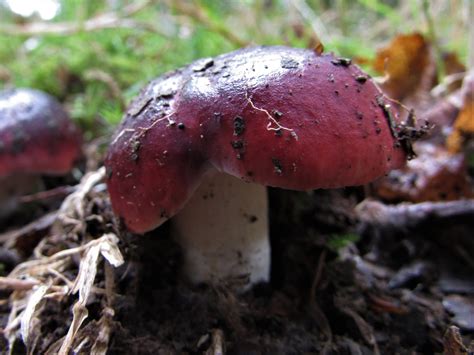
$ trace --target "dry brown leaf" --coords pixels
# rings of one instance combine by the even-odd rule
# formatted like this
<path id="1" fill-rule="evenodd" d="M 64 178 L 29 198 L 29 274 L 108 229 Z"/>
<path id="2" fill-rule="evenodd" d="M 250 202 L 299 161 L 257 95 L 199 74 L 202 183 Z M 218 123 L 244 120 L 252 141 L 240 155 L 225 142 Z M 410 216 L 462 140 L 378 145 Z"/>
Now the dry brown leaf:
<path id="1" fill-rule="evenodd" d="M 226 352 L 225 347 L 225 341 L 224 332 L 220 329 L 213 329 L 211 333 L 211 339 L 212 339 L 210 347 L 204 352 L 204 355 L 225 355 Z"/>
<path id="2" fill-rule="evenodd" d="M 1 277 L 0 275 L 0 290 L 11 290 L 24 291 L 32 289 L 34 286 L 38 285 L 39 281 L 34 279 L 26 279 L 26 280 L 8 277 Z"/>
<path id="3" fill-rule="evenodd" d="M 454 126 L 454 130 L 448 138 L 446 143 L 449 151 L 454 153 L 462 151 L 467 142 L 470 138 L 474 137 L 474 101 L 469 101 L 463 108 L 459 113 L 456 119 Z"/>
<path id="4" fill-rule="evenodd" d="M 99 331 L 96 339 L 91 349 L 91 353 L 97 355 L 103 355 L 107 354 L 109 341 L 112 331 L 112 326 L 114 314 L 114 310 L 110 307 L 106 307 L 103 311 L 102 316 L 98 323 Z"/>
<path id="5" fill-rule="evenodd" d="M 444 354 L 449 355 L 468 355 L 468 349 L 464 346 L 460 332 L 458 327 L 451 326 L 446 330 L 443 341 L 444 349 Z"/>
<path id="6" fill-rule="evenodd" d="M 474 72 L 471 72 L 464 80 L 462 91 L 463 95 L 463 104 L 454 124 L 452 133 L 448 138 L 446 143 L 447 147 L 450 152 L 459 152 L 463 150 L 463 148 L 467 146 L 468 141 L 474 139 Z"/>
<path id="7" fill-rule="evenodd" d="M 354 56 L 356 57 L 352 57 L 352 61 L 357 64 L 361 66 L 373 66 L 373 60 L 364 56 Z"/>
<path id="8" fill-rule="evenodd" d="M 109 239 L 108 242 L 100 244 L 100 253 L 113 267 L 117 267 L 123 264 L 124 260 L 122 255 L 117 245 L 118 239 L 115 235 L 109 234 L 105 236 Z"/>
<path id="9" fill-rule="evenodd" d="M 37 322 L 38 311 L 40 302 L 44 299 L 44 297 L 49 289 L 50 285 L 41 285 L 34 290 L 31 294 L 28 300 L 27 305 L 22 315 L 20 322 L 20 328 L 21 334 L 24 344 L 29 344 L 28 339 L 31 331 L 34 327 Z"/>
<path id="10" fill-rule="evenodd" d="M 467 175 L 465 159 L 462 154 L 452 155 L 442 147 L 427 142 L 417 144 L 416 149 L 418 156 L 416 159 L 409 161 L 403 169 L 395 170 L 389 173 L 387 177 L 380 180 L 374 184 L 376 194 L 382 198 L 389 201 L 406 201 L 415 202 L 456 200 L 462 198 L 468 198 L 473 195 Z"/>
<path id="11" fill-rule="evenodd" d="M 430 43 L 421 34 L 417 33 L 411 34 L 399 35 L 386 47 L 379 50 L 373 63 L 373 68 L 379 73 L 387 78 L 381 85 L 383 90 L 391 97 L 398 100 L 402 100 L 412 95 L 421 88 L 429 91 L 435 82 L 435 72 L 433 72 L 433 62 Z"/>
<path id="12" fill-rule="evenodd" d="M 84 176 L 74 192 L 66 198 L 56 215 L 57 219 L 54 228 L 65 238 L 70 238 L 72 247 L 58 251 L 52 254 L 45 248 L 48 243 L 54 243 L 54 235 L 49 238 L 43 239 L 33 252 L 33 258 L 17 265 L 10 273 L 8 277 L 0 278 L 0 287 L 7 287 L 14 290 L 9 297 L 10 313 L 3 333 L 8 343 L 8 349 L 12 351 L 13 345 L 20 334 L 26 344 L 28 353 L 35 353 L 35 344 L 40 335 L 41 320 L 39 316 L 44 299 L 48 299 L 61 302 L 66 295 L 78 292 L 79 296 L 72 309 L 73 317 L 70 327 L 66 336 L 53 343 L 48 351 L 53 354 L 67 354 L 85 346 L 90 346 L 100 332 L 95 333 L 93 337 L 79 335 L 82 329 L 82 324 L 88 315 L 87 304 L 90 294 L 105 295 L 105 290 L 93 286 L 100 255 L 105 259 L 107 264 L 117 267 L 123 263 L 123 258 L 117 245 L 118 239 L 113 233 L 106 234 L 97 239 L 91 240 L 86 244 L 77 245 L 78 236 L 70 231 L 69 225 L 73 225 L 75 229 L 80 230 L 84 227 L 85 207 L 90 194 L 95 186 L 102 181 L 106 170 L 101 168 Z M 105 353 L 110 335 L 110 322 L 104 322 L 101 337 L 97 339 L 96 349 L 98 353 Z M 81 261 L 75 283 L 65 277 L 65 272 L 76 268 L 73 258 L 82 253 Z M 62 234 L 65 229 L 69 229 L 69 233 Z M 113 309 L 110 310 L 109 317 L 113 316 Z"/>
<path id="13" fill-rule="evenodd" d="M 58 352 L 59 355 L 69 355 L 71 347 L 75 339 L 77 333 L 84 320 L 88 317 L 88 311 L 86 307 L 80 302 L 76 302 L 73 307 L 72 311 L 73 315 L 73 319 L 67 334 Z"/>
<path id="14" fill-rule="evenodd" d="M 100 253 L 101 244 L 95 244 L 89 248 L 81 258 L 81 262 L 79 268 L 79 272 L 73 287 L 71 291 L 72 294 L 79 292 L 79 301 L 84 302 L 86 301 L 89 295 L 96 275 L 98 258 Z"/>
<path id="15" fill-rule="evenodd" d="M 73 319 L 66 336 L 59 350 L 59 354 L 66 355 L 68 354 L 75 340 L 75 337 L 83 322 L 88 316 L 88 311 L 86 305 L 89 297 L 91 293 L 93 284 L 96 276 L 99 255 L 101 255 L 114 266 L 117 267 L 123 263 L 123 258 L 117 246 L 118 240 L 117 236 L 111 233 L 105 235 L 100 238 L 89 243 L 90 246 L 82 257 L 79 268 L 79 272 L 71 292 L 72 294 L 79 293 L 79 298 L 73 307 Z"/>
<path id="16" fill-rule="evenodd" d="M 75 225 L 77 229 L 81 229 L 83 227 L 83 223 L 85 211 L 84 212 L 86 198 L 87 194 L 100 182 L 105 178 L 105 168 L 101 167 L 96 171 L 89 172 L 82 178 L 80 183 L 77 185 L 76 190 L 65 198 L 58 212 L 57 218 L 62 230 L 67 225 Z"/>
<path id="17" fill-rule="evenodd" d="M 79 292 L 79 298 L 73 306 L 73 319 L 67 334 L 61 341 L 54 344 L 54 354 L 67 354 L 73 343 L 83 339 L 76 339 L 76 335 L 80 329 L 83 322 L 88 317 L 87 302 L 90 294 L 101 291 L 93 286 L 96 274 L 99 257 L 101 254 L 112 266 L 117 267 L 123 263 L 123 258 L 117 245 L 118 237 L 110 233 L 81 246 L 61 251 L 51 256 L 25 262 L 17 266 L 8 277 L 9 285 L 13 284 L 10 280 L 20 280 L 24 278 L 35 281 L 27 285 L 23 285 L 13 292 L 11 298 L 11 308 L 8 322 L 4 332 L 11 348 L 17 336 L 17 330 L 20 326 L 20 334 L 27 345 L 33 334 L 35 339 L 38 333 L 34 331 L 38 320 L 38 312 L 41 301 L 46 298 L 59 298 L 59 301 L 71 288 L 73 293 Z M 61 271 L 70 264 L 71 257 L 83 252 L 78 274 L 74 284 L 61 275 Z M 65 287 L 52 284 L 52 278 L 58 283 L 66 283 Z M 105 332 L 102 343 L 110 332 Z M 32 290 L 34 286 L 38 288 Z"/>

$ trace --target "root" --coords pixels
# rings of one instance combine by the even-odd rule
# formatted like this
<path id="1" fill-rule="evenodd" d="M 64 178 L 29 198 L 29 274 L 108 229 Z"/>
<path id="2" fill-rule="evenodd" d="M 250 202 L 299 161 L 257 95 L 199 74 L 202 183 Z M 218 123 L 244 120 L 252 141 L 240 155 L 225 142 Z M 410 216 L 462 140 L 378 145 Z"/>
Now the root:
<path id="1" fill-rule="evenodd" d="M 146 127 L 139 127 L 140 132 L 136 135 L 133 135 L 130 140 L 129 138 L 128 144 L 134 140 L 141 138 L 143 136 L 158 123 L 164 120 L 168 120 L 168 126 L 171 126 L 175 124 L 175 121 L 171 120 L 170 117 L 176 112 L 172 112 L 168 114 L 159 119 L 155 120 L 150 126 Z M 115 138 L 112 142 L 111 145 L 115 144 L 124 134 L 129 132 L 132 133 L 136 132 L 136 129 L 127 128 L 120 131 L 120 132 Z"/>
<path id="2" fill-rule="evenodd" d="M 253 109 L 263 112 L 268 116 L 269 122 L 267 125 L 267 130 L 272 131 L 276 131 L 285 130 L 291 132 L 292 137 L 293 137 L 297 140 L 299 139 L 298 138 L 294 129 L 289 128 L 282 125 L 268 112 L 268 110 L 255 106 L 251 99 L 251 97 L 250 99 L 246 93 L 246 98 L 249 103 Z"/>

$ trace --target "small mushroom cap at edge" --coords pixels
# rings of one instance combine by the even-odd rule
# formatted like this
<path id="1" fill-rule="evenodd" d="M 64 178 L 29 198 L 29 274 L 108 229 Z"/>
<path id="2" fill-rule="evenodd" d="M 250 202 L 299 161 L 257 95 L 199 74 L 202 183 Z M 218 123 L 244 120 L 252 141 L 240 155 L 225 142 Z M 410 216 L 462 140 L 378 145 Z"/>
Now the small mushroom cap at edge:
<path id="1" fill-rule="evenodd" d="M 19 173 L 34 174 L 63 174 L 70 170 L 81 151 L 82 135 L 74 123 L 69 119 L 68 115 L 57 100 L 48 94 L 37 90 L 22 88 L 0 91 L 0 178 Z"/>

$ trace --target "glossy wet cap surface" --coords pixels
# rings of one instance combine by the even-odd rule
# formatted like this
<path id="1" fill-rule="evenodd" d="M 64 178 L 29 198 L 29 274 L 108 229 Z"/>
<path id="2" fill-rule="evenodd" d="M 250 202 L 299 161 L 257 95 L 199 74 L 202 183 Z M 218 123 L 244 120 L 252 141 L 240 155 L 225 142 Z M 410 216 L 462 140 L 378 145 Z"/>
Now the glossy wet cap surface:
<path id="1" fill-rule="evenodd" d="M 212 58 L 201 59 L 182 69 L 167 74 L 151 82 L 132 103 L 112 142 L 106 161 L 108 172 L 108 186 L 114 210 L 132 231 L 143 232 L 152 229 L 179 211 L 199 184 L 202 174 L 211 169 L 225 172 L 250 182 L 289 189 L 304 190 L 365 184 L 404 164 L 407 155 L 396 136 L 396 116 L 386 98 L 367 75 L 347 59 L 328 55 L 319 55 L 310 50 L 284 47 L 255 47 L 240 50 Z"/>
<path id="2" fill-rule="evenodd" d="M 80 154 L 82 137 L 79 131 L 57 100 L 51 96 L 41 91 L 30 89 L 13 89 L 0 92 L 0 178 L 18 173 L 51 174 L 60 174 L 65 173 L 71 169 L 74 162 Z"/>

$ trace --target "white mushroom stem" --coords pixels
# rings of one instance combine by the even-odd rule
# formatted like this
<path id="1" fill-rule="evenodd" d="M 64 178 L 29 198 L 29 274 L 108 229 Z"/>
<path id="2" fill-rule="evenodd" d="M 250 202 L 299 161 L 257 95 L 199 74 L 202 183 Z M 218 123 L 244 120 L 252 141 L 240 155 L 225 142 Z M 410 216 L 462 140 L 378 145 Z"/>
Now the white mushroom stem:
<path id="1" fill-rule="evenodd" d="M 184 275 L 193 283 L 219 283 L 223 281 L 230 281 L 247 277 L 249 282 L 240 289 L 244 291 L 259 282 L 265 282 L 269 280 L 270 268 L 270 248 L 268 226 L 268 205 L 266 187 L 246 182 L 226 174 L 213 172 L 204 178 L 202 183 L 185 207 L 172 220 L 173 235 L 183 248 L 184 256 Z"/>

